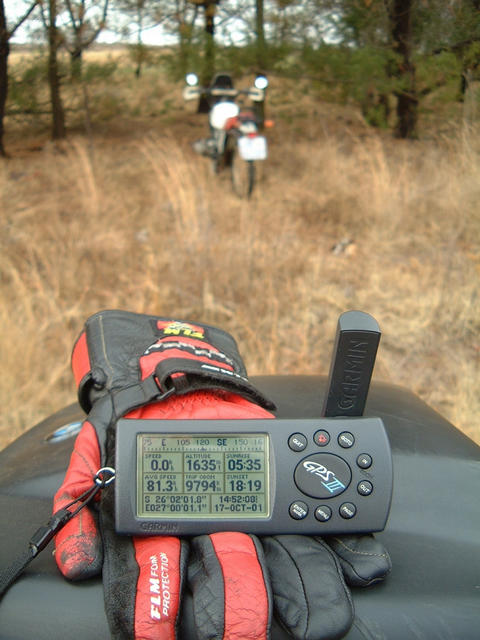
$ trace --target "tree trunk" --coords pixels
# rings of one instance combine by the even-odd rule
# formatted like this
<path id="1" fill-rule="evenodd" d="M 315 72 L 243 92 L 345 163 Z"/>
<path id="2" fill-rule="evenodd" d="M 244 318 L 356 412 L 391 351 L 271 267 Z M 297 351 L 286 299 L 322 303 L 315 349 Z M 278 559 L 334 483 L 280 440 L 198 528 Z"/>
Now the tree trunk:
<path id="1" fill-rule="evenodd" d="M 56 25 L 57 9 L 56 4 L 56 0 L 49 0 L 49 14 L 48 37 L 49 50 L 48 63 L 48 76 L 49 82 L 52 113 L 52 138 L 55 140 L 65 138 L 66 134 L 64 111 L 60 93 L 60 79 L 59 75 L 57 54 L 58 50 L 58 33 Z"/>
<path id="2" fill-rule="evenodd" d="M 207 0 L 204 6 L 205 16 L 205 31 L 204 58 L 200 81 L 201 85 L 205 87 L 209 85 L 215 71 L 215 59 L 214 36 L 215 31 L 214 26 L 214 18 L 216 9 L 215 4 Z M 203 93 L 199 99 L 197 113 L 208 113 L 210 108 L 207 98 Z"/>
<path id="3" fill-rule="evenodd" d="M 256 0 L 256 39 L 257 59 L 257 63 L 260 72 L 266 69 L 266 44 L 264 26 L 264 0 Z"/>
<path id="4" fill-rule="evenodd" d="M 189 60 L 189 40 L 186 32 L 188 28 L 186 25 L 182 24 L 179 29 L 179 56 L 178 65 L 182 78 L 184 78 L 189 69 L 188 70 Z"/>
<path id="5" fill-rule="evenodd" d="M 416 86 L 415 67 L 411 59 L 412 21 L 412 8 L 414 0 L 392 0 L 389 9 L 393 49 L 399 56 L 400 60 L 395 73 L 400 82 L 400 88 L 396 91 L 397 101 L 397 116 L 396 135 L 401 138 L 417 138 L 418 98 L 416 92 Z"/>
<path id="6" fill-rule="evenodd" d="M 214 19 L 216 8 L 214 3 L 207 3 L 205 6 L 205 42 L 204 59 L 203 80 L 204 84 L 208 83 L 214 74 L 215 70 L 215 59 L 214 36 L 215 32 L 214 23 Z"/>
<path id="7" fill-rule="evenodd" d="M 142 70 L 142 66 L 144 55 L 144 51 L 142 38 L 143 24 L 143 7 L 141 3 L 137 3 L 137 34 L 136 57 L 136 63 L 135 76 L 138 80 L 140 78 Z"/>
<path id="8" fill-rule="evenodd" d="M 4 122 L 6 102 L 8 94 L 8 66 L 9 44 L 9 35 L 7 31 L 4 4 L 3 0 L 0 0 L 0 156 L 5 156 L 6 154 L 3 141 L 4 131 Z"/>
<path id="9" fill-rule="evenodd" d="M 74 50 L 70 52 L 70 71 L 71 79 L 75 81 L 80 80 L 82 75 L 83 52 L 81 46 L 75 46 Z"/>

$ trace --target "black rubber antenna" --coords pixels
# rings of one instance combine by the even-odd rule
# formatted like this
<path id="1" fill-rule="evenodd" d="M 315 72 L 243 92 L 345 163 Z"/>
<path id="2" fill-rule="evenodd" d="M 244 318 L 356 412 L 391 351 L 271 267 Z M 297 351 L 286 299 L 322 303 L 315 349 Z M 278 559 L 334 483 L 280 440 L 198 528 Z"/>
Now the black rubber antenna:
<path id="1" fill-rule="evenodd" d="M 344 313 L 339 317 L 331 365 L 328 380 L 327 390 L 322 411 L 323 417 L 347 416 L 358 417 L 363 415 L 375 362 L 381 332 L 378 324 L 374 318 L 368 314 L 360 311 L 349 311 Z"/>

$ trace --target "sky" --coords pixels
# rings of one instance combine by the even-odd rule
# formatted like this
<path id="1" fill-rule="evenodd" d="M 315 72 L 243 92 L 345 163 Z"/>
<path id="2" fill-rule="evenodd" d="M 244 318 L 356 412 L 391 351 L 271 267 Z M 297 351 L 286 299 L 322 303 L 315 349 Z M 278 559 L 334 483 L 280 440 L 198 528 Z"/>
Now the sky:
<path id="1" fill-rule="evenodd" d="M 17 30 L 10 42 L 20 44 L 30 43 L 35 40 L 34 31 L 42 29 L 42 24 L 39 18 L 39 9 L 36 9 L 29 20 Z M 142 42 L 147 45 L 167 45 L 177 43 L 177 38 L 166 32 L 161 26 L 142 29 Z M 31 4 L 30 0 L 4 0 L 8 26 L 11 28 L 20 17 L 24 15 L 26 11 Z M 121 36 L 113 30 L 104 29 L 96 40 L 98 43 L 111 44 L 119 42 L 137 42 L 137 34 L 135 25 L 132 20 L 131 27 L 131 36 Z M 229 34 L 231 39 L 235 44 L 239 44 L 241 39 L 241 34 L 235 30 L 234 24 Z"/>

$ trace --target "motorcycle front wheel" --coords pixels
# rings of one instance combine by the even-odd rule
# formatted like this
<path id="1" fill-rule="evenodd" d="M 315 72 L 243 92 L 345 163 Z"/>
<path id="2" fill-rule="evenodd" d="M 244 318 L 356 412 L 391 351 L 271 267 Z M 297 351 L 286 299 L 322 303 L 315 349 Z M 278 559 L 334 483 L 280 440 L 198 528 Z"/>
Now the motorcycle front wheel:
<path id="1" fill-rule="evenodd" d="M 239 197 L 246 198 L 250 197 L 254 187 L 256 174 L 255 169 L 255 164 L 253 160 L 244 160 L 240 155 L 237 140 L 232 136 L 228 142 L 229 160 L 233 190 Z"/>

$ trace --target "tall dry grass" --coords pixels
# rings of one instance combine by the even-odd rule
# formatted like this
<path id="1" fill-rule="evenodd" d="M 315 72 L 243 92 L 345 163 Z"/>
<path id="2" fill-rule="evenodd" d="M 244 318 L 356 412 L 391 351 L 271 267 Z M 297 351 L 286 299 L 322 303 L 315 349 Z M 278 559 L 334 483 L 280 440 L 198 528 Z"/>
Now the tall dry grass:
<path id="1" fill-rule="evenodd" d="M 103 308 L 119 308 L 209 322 L 231 331 L 238 341 L 250 374 L 327 373 L 337 315 L 347 309 L 362 309 L 376 316 L 383 333 L 375 377 L 409 387 L 480 443 L 479 359 L 480 177 L 479 139 L 473 135 L 403 144 L 356 127 L 339 127 L 331 107 L 331 119 L 321 118 L 303 133 L 280 118 L 271 139 L 270 156 L 261 173 L 260 185 L 249 203 L 233 196 L 227 176 L 212 177 L 207 161 L 194 155 L 189 146 L 197 126 L 177 127 L 183 137 L 152 126 L 150 131 L 96 139 L 94 145 L 78 136 L 61 149 L 47 146 L 27 156 L 21 154 L 0 165 L 2 232 L 0 236 L 1 338 L 0 443 L 4 445 L 51 412 L 76 399 L 69 363 L 71 347 L 87 316 Z"/>

